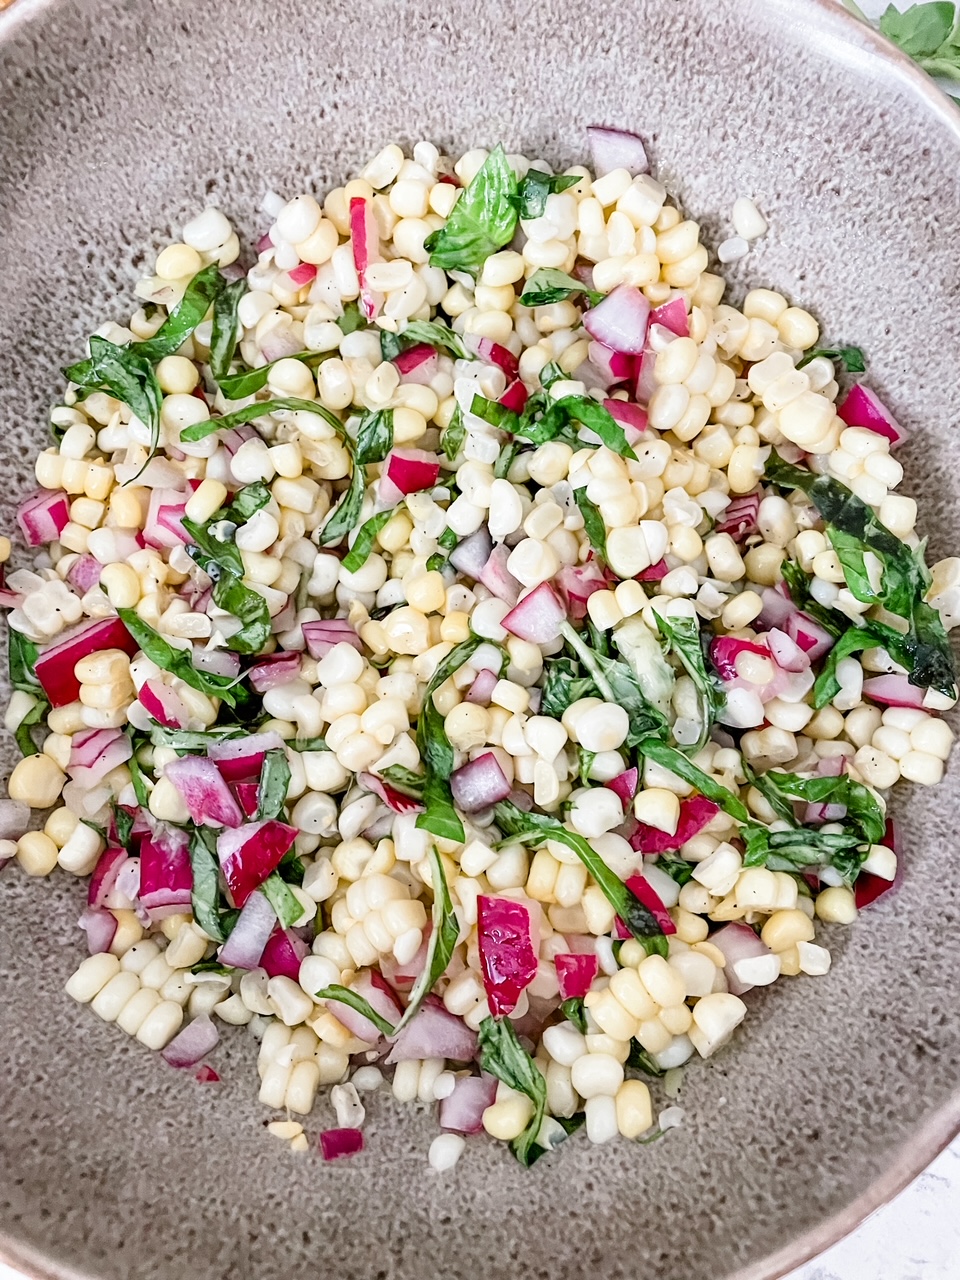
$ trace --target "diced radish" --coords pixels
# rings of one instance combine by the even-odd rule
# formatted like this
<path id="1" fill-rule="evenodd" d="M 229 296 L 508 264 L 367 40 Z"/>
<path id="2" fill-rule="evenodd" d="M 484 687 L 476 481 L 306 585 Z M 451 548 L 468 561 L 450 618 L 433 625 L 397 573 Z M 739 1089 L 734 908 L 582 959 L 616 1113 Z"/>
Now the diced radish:
<path id="1" fill-rule="evenodd" d="M 465 697 L 465 701 L 485 706 L 489 706 L 490 698 L 499 678 L 496 672 L 489 670 L 481 670 L 477 675 Z"/>
<path id="2" fill-rule="evenodd" d="M 714 532 L 729 534 L 735 541 L 741 542 L 746 538 L 758 532 L 757 521 L 761 496 L 758 492 L 734 497 L 717 521 Z"/>
<path id="3" fill-rule="evenodd" d="M 487 526 L 483 524 L 477 531 L 460 541 L 452 550 L 449 557 L 451 565 L 461 573 L 477 582 L 490 556 L 493 545 Z"/>
<path id="4" fill-rule="evenodd" d="M 330 1161 L 362 1152 L 364 1145 L 363 1134 L 361 1130 L 353 1128 L 338 1128 L 322 1131 L 319 1135 L 319 1143 L 323 1160 Z"/>
<path id="5" fill-rule="evenodd" d="M 439 356 L 437 351 L 427 344 L 417 344 L 393 358 L 393 363 L 404 380 L 410 383 L 425 385 L 430 383 L 437 374 L 439 366 Z"/>
<path id="6" fill-rule="evenodd" d="M 260 965 L 270 977 L 285 976 L 297 982 L 302 961 L 311 951 L 306 942 L 278 924 L 268 940 L 261 956 Z"/>
<path id="7" fill-rule="evenodd" d="M 603 406 L 619 424 L 623 427 L 628 443 L 635 444 L 647 429 L 648 423 L 647 411 L 637 404 L 617 399 L 608 398 L 603 400 Z"/>
<path id="8" fill-rule="evenodd" d="M 786 633 L 806 654 L 811 663 L 824 656 L 834 645 L 835 637 L 817 622 L 801 611 L 797 611 L 786 618 Z"/>
<path id="9" fill-rule="evenodd" d="M 161 1051 L 161 1055 L 168 1064 L 176 1068 L 186 1068 L 196 1066 L 202 1058 L 216 1047 L 220 1040 L 218 1028 L 209 1014 L 202 1014 L 194 1019 L 176 1035 L 172 1041 Z"/>
<path id="10" fill-rule="evenodd" d="M 676 833 L 672 835 L 659 829 L 640 823 L 630 839 L 631 847 L 645 855 L 662 854 L 675 851 L 705 828 L 720 809 L 714 802 L 702 796 L 691 796 L 680 801 L 680 813 Z"/>
<path id="11" fill-rule="evenodd" d="M 73 781 L 86 790 L 90 790 L 108 773 L 131 758 L 133 750 L 130 738 L 119 729 L 82 730 L 73 737 L 68 771 Z"/>
<path id="12" fill-rule="evenodd" d="M 233 788 L 242 811 L 247 818 L 251 819 L 255 818 L 259 810 L 259 783 L 251 781 L 233 783 Z"/>
<path id="13" fill-rule="evenodd" d="M 519 378 L 519 362 L 518 357 L 505 347 L 489 338 L 469 335 L 467 339 L 467 346 L 477 354 L 481 360 L 494 365 L 504 372 L 508 385 Z"/>
<path id="14" fill-rule="evenodd" d="M 651 311 L 650 323 L 662 325 L 679 337 L 685 337 L 689 335 L 689 326 L 687 308 L 684 298 L 678 295 Z"/>
<path id="15" fill-rule="evenodd" d="M 217 852 L 224 875 L 235 905 L 242 907 L 252 893 L 275 869 L 293 844 L 298 829 L 276 820 L 248 823 L 221 832 L 217 840 Z"/>
<path id="16" fill-rule="evenodd" d="M 378 796 L 396 813 L 420 812 L 424 808 L 421 802 L 398 791 L 374 773 L 365 772 L 358 774 L 357 781 L 362 787 Z"/>
<path id="17" fill-rule="evenodd" d="M 191 536 L 181 525 L 189 495 L 177 489 L 156 488 L 151 491 L 149 506 L 143 530 L 145 542 L 150 546 L 157 549 L 170 549 L 191 542 Z"/>
<path id="18" fill-rule="evenodd" d="M 523 991 L 537 975 L 539 939 L 534 940 L 532 914 L 523 903 L 511 899 L 485 895 L 477 897 L 477 933 L 481 970 L 489 1008 L 495 1018 L 512 1013 Z"/>
<path id="19" fill-rule="evenodd" d="M 632 767 L 608 781 L 604 785 L 615 792 L 621 800 L 625 810 L 636 795 L 639 784 L 639 771 L 637 767 Z"/>
<path id="20" fill-rule="evenodd" d="M 155 919 L 169 913 L 169 908 L 179 912 L 190 906 L 193 881 L 187 833 L 181 829 L 162 826 L 157 832 L 142 841 L 140 852 L 140 885 L 138 895 L 140 903 Z"/>
<path id="21" fill-rule="evenodd" d="M 443 1130 L 464 1134 L 481 1133 L 483 1112 L 496 1101 L 497 1081 L 495 1077 L 469 1076 L 456 1078 L 452 1093 L 440 1101 L 439 1122 Z"/>
<path id="22" fill-rule="evenodd" d="M 284 744 L 278 733 L 272 730 L 210 744 L 208 756 L 216 765 L 221 775 L 227 782 L 249 781 L 259 779 L 267 751 L 283 749 Z"/>
<path id="23" fill-rule="evenodd" d="M 893 881 L 871 873 L 861 871 L 853 887 L 857 908 L 862 909 L 870 905 L 888 891 L 895 890 L 901 886 L 903 878 L 903 861 L 900 855 L 900 843 L 897 825 L 893 819 L 888 818 L 886 822 L 886 832 L 880 843 L 889 848 L 897 855 L 897 869 Z"/>
<path id="24" fill-rule="evenodd" d="M 195 1073 L 196 1080 L 202 1084 L 215 1083 L 219 1083 L 221 1078 L 217 1072 L 207 1064 L 202 1064 Z"/>
<path id="25" fill-rule="evenodd" d="M 78 921 L 78 925 L 86 934 L 89 955 L 101 954 L 108 951 L 113 941 L 118 925 L 116 915 L 100 906 L 87 906 L 83 911 Z"/>
<path id="26" fill-rule="evenodd" d="M 556 576 L 556 582 L 567 608 L 569 617 L 575 621 L 583 619 L 587 613 L 587 603 L 591 595 L 606 588 L 607 584 L 604 574 L 594 559 L 582 565 L 565 565 Z"/>
<path id="27" fill-rule="evenodd" d="M 493 752 L 487 751 L 453 772 L 450 776 L 450 785 L 454 800 L 461 810 L 466 813 L 479 812 L 506 798 L 510 792 L 511 786 Z"/>
<path id="28" fill-rule="evenodd" d="M 159 676 L 146 680 L 139 690 L 138 699 L 148 714 L 160 724 L 166 727 L 176 729 L 186 729 L 191 714 L 186 704 L 179 694 Z"/>
<path id="29" fill-rule="evenodd" d="M 595 175 L 599 178 L 616 169 L 627 169 L 634 176 L 649 172 L 649 161 L 643 141 L 638 135 L 627 131 L 599 126 L 588 126 L 587 131 Z"/>
<path id="30" fill-rule="evenodd" d="M 88 887 L 88 905 L 95 907 L 103 906 L 115 886 L 120 869 L 128 856 L 125 850 L 119 847 L 107 847 L 100 856 L 92 874 Z"/>
<path id="31" fill-rule="evenodd" d="M 653 884 L 642 875 L 633 875 L 625 881 L 626 885 L 641 903 L 650 911 L 664 935 L 671 935 L 676 933 L 676 927 Z"/>
<path id="32" fill-rule="evenodd" d="M 863 696 L 884 706 L 922 708 L 925 690 L 918 686 L 911 684 L 907 676 L 895 673 L 882 675 L 863 680 Z"/>
<path id="33" fill-rule="evenodd" d="M 229 936 L 219 951 L 219 960 L 224 966 L 251 970 L 258 967 L 266 944 L 277 923 L 277 916 L 271 904 L 263 893 L 256 892 L 249 895 Z"/>
<path id="34" fill-rule="evenodd" d="M 726 960 L 726 964 L 723 972 L 730 992 L 735 995 L 740 996 L 752 989 L 754 984 L 740 980 L 737 975 L 736 968 L 741 961 L 771 956 L 771 952 L 750 926 L 738 922 L 734 922 L 726 925 L 710 936 L 710 942 L 722 951 Z"/>
<path id="35" fill-rule="evenodd" d="M 297 679 L 300 672 L 300 654 L 296 652 L 282 651 L 261 658 L 248 670 L 247 674 L 251 684 L 257 692 L 263 694 L 269 690 Z"/>
<path id="36" fill-rule="evenodd" d="M 81 596 L 96 586 L 99 582 L 103 566 L 96 558 L 88 554 L 84 554 L 79 556 L 70 568 L 67 574 L 67 581 Z"/>
<path id="37" fill-rule="evenodd" d="M 502 624 L 506 630 L 522 639 L 538 644 L 549 644 L 560 635 L 560 626 L 566 619 L 566 610 L 561 599 L 549 583 L 543 582 L 533 589 L 503 618 Z"/>
<path id="38" fill-rule="evenodd" d="M 301 288 L 313 282 L 317 274 L 317 267 L 311 263 L 302 262 L 287 272 L 292 284 Z"/>
<path id="39" fill-rule="evenodd" d="M 163 774 L 171 781 L 183 800 L 194 823 L 238 827 L 243 823 L 243 815 L 222 774 L 213 760 L 205 757 L 187 755 L 166 763 Z"/>
<path id="40" fill-rule="evenodd" d="M 70 520 L 69 509 L 70 501 L 65 491 L 39 489 L 18 506 L 16 518 L 27 543 L 32 546 L 40 546 L 57 539 Z"/>
<path id="41" fill-rule="evenodd" d="M 439 460 L 436 454 L 417 449 L 394 449 L 389 453 L 384 464 L 383 473 L 380 484 L 380 496 L 386 501 L 390 501 L 385 491 L 385 482 L 390 485 L 402 496 L 425 489 L 433 487 L 437 482 L 440 466 Z"/>
<path id="42" fill-rule="evenodd" d="M 52 706 L 61 707 L 79 699 L 80 683 L 75 674 L 75 666 L 83 658 L 107 649 L 121 649 L 132 658 L 138 650 L 138 646 L 118 617 L 112 616 L 82 623 L 61 634 L 58 640 L 40 653 L 35 669 L 37 677 Z"/>
<path id="43" fill-rule="evenodd" d="M 378 227 L 371 202 L 361 197 L 353 197 L 350 201 L 349 212 L 354 262 L 359 280 L 361 308 L 367 320 L 374 320 L 384 303 L 384 295 L 371 289 L 366 283 L 366 271 L 369 266 L 382 261 Z"/>
<path id="44" fill-rule="evenodd" d="M 806 670 L 810 665 L 810 659 L 805 650 L 787 634 L 776 628 L 772 628 L 766 635 L 771 655 L 776 663 L 781 669 L 792 672 L 800 672 Z"/>
<path id="45" fill-rule="evenodd" d="M 855 384 L 837 407 L 837 413 L 847 425 L 861 427 L 874 432 L 889 440 L 892 448 L 903 442 L 907 438 L 908 433 L 885 406 L 874 392 L 862 384 Z"/>
<path id="46" fill-rule="evenodd" d="M 594 338 L 618 352 L 640 355 L 644 350 L 650 311 L 649 303 L 640 289 L 628 284 L 620 284 L 596 306 L 589 309 L 583 316 L 583 325 Z"/>
<path id="47" fill-rule="evenodd" d="M 438 1057 L 467 1062 L 473 1058 L 477 1049 L 477 1036 L 461 1019 L 449 1013 L 437 997 L 429 995 L 409 1022 L 394 1041 L 385 1063 L 392 1065 L 400 1061 Z"/>
<path id="48" fill-rule="evenodd" d="M 658 582 L 662 580 L 670 570 L 665 558 L 636 575 L 636 580 L 642 582 Z"/>
<path id="49" fill-rule="evenodd" d="M 636 366 L 635 357 L 613 349 L 593 339 L 588 346 L 588 363 L 600 376 L 602 385 L 607 388 L 634 378 Z"/>
<path id="50" fill-rule="evenodd" d="M 507 564 L 512 549 L 504 544 L 498 544 L 492 550 L 480 573 L 479 580 L 491 593 L 511 606 L 516 606 L 522 586 L 508 569 Z"/>
<path id="51" fill-rule="evenodd" d="M 561 953 L 555 956 L 555 965 L 561 1000 L 583 997 L 587 994 L 599 970 L 599 962 L 596 954 L 582 953 Z"/>
<path id="52" fill-rule="evenodd" d="M 500 398 L 498 403 L 505 408 L 516 413 L 522 413 L 529 398 L 529 393 L 525 385 L 521 380 L 517 379 L 509 385 Z"/>
<path id="53" fill-rule="evenodd" d="M 364 645 L 355 630 L 346 619 L 322 619 L 302 622 L 302 631 L 308 652 L 312 658 L 318 660 L 326 655 L 336 644 L 344 642 L 350 644 L 360 652 Z"/>

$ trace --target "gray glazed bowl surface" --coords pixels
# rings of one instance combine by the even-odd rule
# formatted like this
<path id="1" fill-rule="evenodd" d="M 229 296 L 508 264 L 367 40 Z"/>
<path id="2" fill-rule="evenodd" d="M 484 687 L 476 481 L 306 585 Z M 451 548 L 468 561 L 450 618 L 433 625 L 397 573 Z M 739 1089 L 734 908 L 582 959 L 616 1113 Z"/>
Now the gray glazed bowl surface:
<path id="1" fill-rule="evenodd" d="M 217 0 L 20 0 L 0 20 L 0 346 L 4 359 L 2 415 L 3 529 L 10 530 L 15 497 L 27 489 L 61 367 L 103 317 L 129 314 L 132 285 L 157 232 L 168 232 L 208 199 L 222 205 L 250 237 L 263 229 L 257 211 L 264 189 L 325 191 L 386 142 L 429 138 L 454 149 L 498 140 L 560 163 L 582 158 L 586 123 L 634 127 L 649 140 L 656 170 L 689 212 L 722 239 L 734 198 L 753 194 L 772 225 L 735 277 L 779 288 L 821 316 L 825 337 L 866 347 L 871 381 L 915 434 L 902 453 L 934 558 L 956 549 L 960 500 L 957 398 L 960 115 L 911 67 L 833 5 L 806 0 L 637 0 L 633 2 L 356 0 L 351 4 Z M 224 1085 L 203 1088 L 65 998 L 61 987 L 83 953 L 76 927 L 83 887 L 63 875 L 30 883 L 12 866 L 0 882 L 0 1255 L 38 1276 L 138 1280 L 258 1280 L 323 1273 L 346 1278 L 617 1277 L 766 1280 L 829 1244 L 918 1171 L 960 1127 L 960 929 L 960 862 L 953 851 L 960 782 L 955 771 L 939 790 L 911 789 L 897 804 L 906 834 L 906 884 L 833 942 L 835 965 L 827 979 L 789 981 L 750 997 L 751 1014 L 735 1047 L 686 1075 L 683 1126 L 652 1146 L 570 1144 L 526 1173 L 496 1146 L 475 1138 L 455 1171 L 438 1177 L 425 1164 L 435 1120 L 381 1096 L 370 1107 L 363 1155 L 334 1165 L 292 1156 L 263 1134 L 251 1041 L 238 1032 L 217 1055 Z M 310 1121 L 313 1131 L 333 1122 L 322 1100 Z"/>

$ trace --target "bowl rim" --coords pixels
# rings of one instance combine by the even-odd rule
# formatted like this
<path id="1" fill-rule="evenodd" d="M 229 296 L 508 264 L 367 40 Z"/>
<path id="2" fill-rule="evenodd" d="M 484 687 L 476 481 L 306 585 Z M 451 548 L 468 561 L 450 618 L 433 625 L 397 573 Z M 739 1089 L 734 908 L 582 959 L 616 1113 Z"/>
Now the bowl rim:
<path id="1" fill-rule="evenodd" d="M 900 1194 L 960 1135 L 960 1089 L 915 1132 L 888 1167 L 860 1195 L 828 1219 L 802 1233 L 768 1256 L 728 1272 L 721 1280 L 783 1280 L 789 1273 L 818 1257 L 854 1232 L 870 1217 Z M 777 0 L 783 10 L 801 4 L 832 22 L 849 45 L 862 50 L 867 60 L 887 66 L 905 91 L 912 93 L 960 145 L 960 105 L 909 57 L 883 36 L 871 22 L 861 20 L 840 0 Z M 100 1280 L 95 1273 L 78 1270 L 64 1261 L 59 1261 L 0 1229 L 0 1263 L 18 1271 L 27 1280 Z M 60 0 L 0 0 L 0 46 L 21 26 Z"/>

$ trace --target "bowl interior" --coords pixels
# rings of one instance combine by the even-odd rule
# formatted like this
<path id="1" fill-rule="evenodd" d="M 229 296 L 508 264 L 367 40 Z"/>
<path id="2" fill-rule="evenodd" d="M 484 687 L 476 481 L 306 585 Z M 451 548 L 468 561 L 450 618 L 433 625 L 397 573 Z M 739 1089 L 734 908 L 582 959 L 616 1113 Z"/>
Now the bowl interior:
<path id="1" fill-rule="evenodd" d="M 869 36 L 833 7 L 810 0 L 636 0 L 629 6 L 450 1 L 255 4 L 182 0 L 19 0 L 0 28 L 0 349 L 7 352 L 1 445 L 3 529 L 27 486 L 63 366 L 102 318 L 129 315 L 132 285 L 155 240 L 208 200 L 221 205 L 250 238 L 261 232 L 263 191 L 326 190 L 391 139 L 409 146 L 423 136 L 453 149 L 498 141 L 557 163 L 584 157 L 586 123 L 634 127 L 649 140 L 656 170 L 689 213 L 723 239 L 735 197 L 754 195 L 772 227 L 730 279 L 774 286 L 820 315 L 825 337 L 866 348 L 872 382 L 915 436 L 901 453 L 934 559 L 950 551 L 960 507 L 954 383 L 960 308 L 953 250 L 960 227 L 960 117 L 899 62 L 882 62 Z M 34 883 L 8 867 L 0 895 L 0 1063 L 7 1105 L 0 1135 L 0 1252 L 45 1274 L 168 1280 L 188 1266 L 198 1280 L 303 1274 L 319 1264 L 344 1277 L 584 1276 L 764 1276 L 804 1255 L 799 1238 L 867 1193 L 906 1147 L 903 1176 L 951 1135 L 948 1111 L 960 1086 L 960 1025 L 951 1010 L 960 979 L 960 863 L 950 854 L 957 776 L 934 792 L 913 788 L 897 801 L 906 834 L 907 879 L 902 889 L 833 941 L 835 964 L 827 979 L 791 981 L 750 997 L 750 1016 L 735 1047 L 685 1075 L 683 1127 L 653 1145 L 592 1147 L 581 1139 L 526 1172 L 479 1138 L 451 1174 L 430 1174 L 425 1158 L 435 1119 L 380 1096 L 370 1105 L 364 1154 L 332 1166 L 294 1157 L 263 1135 L 251 1039 L 227 1034 L 219 1087 L 201 1087 L 64 997 L 61 986 L 83 955 L 76 921 L 83 887 L 62 874 Z M 323 1100 L 309 1123 L 314 1131 L 333 1122 Z"/>

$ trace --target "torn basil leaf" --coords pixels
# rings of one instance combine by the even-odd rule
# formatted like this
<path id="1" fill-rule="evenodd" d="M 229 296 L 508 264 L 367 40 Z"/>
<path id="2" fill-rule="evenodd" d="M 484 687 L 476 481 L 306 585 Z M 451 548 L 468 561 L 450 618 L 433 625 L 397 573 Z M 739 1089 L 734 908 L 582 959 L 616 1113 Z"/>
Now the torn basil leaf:
<path id="1" fill-rule="evenodd" d="M 521 1046 L 509 1016 L 496 1021 L 488 1015 L 481 1023 L 479 1030 L 480 1069 L 493 1075 L 511 1088 L 525 1095 L 533 1103 L 534 1114 L 522 1134 L 510 1143 L 511 1150 L 521 1164 L 526 1167 L 531 1163 L 533 1149 L 546 1111 L 547 1091 L 545 1078 L 530 1056 Z"/>
<path id="2" fill-rule="evenodd" d="M 162 394 L 154 369 L 153 361 L 140 350 L 144 344 L 116 345 L 97 335 L 93 335 L 89 341 L 91 355 L 89 359 L 63 370 L 66 377 L 79 386 L 85 395 L 95 391 L 102 391 L 125 404 L 136 417 L 151 432 L 150 456 L 156 451 L 159 434 L 159 423 Z"/>
<path id="3" fill-rule="evenodd" d="M 424 776 L 400 765 L 392 765 L 380 771 L 379 776 L 395 790 L 414 799 L 420 799 L 423 793 L 424 781 Z"/>
<path id="4" fill-rule="evenodd" d="M 391 409 L 365 412 L 358 427 L 356 442 L 356 460 L 362 465 L 384 461 L 393 444 L 393 414 Z"/>
<path id="5" fill-rule="evenodd" d="M 345 336 L 360 329 L 368 328 L 368 323 L 361 310 L 357 301 L 352 301 L 345 304 L 343 314 L 335 321 Z"/>
<path id="6" fill-rule="evenodd" d="M 222 392 L 228 400 L 239 400 L 255 394 L 267 385 L 271 371 L 279 361 L 277 360 L 252 370 L 242 370 L 232 374 L 228 374 L 218 381 Z M 323 353 L 305 351 L 285 358 L 297 360 L 313 369 L 335 352 Z"/>
<path id="7" fill-rule="evenodd" d="M 366 1018 L 385 1036 L 390 1036 L 394 1034 L 395 1028 L 390 1022 L 375 1010 L 361 994 L 339 984 L 332 984 L 316 993 L 317 999 L 344 1003 L 362 1016 Z"/>
<path id="8" fill-rule="evenodd" d="M 205 267 L 192 278 L 184 292 L 182 299 L 170 313 L 153 337 L 130 345 L 148 360 L 155 363 L 169 355 L 175 354 L 183 344 L 194 332 L 227 284 L 215 263 Z"/>
<path id="9" fill-rule="evenodd" d="M 318 402 L 296 397 L 284 397 L 255 403 L 217 418 L 212 418 L 185 428 L 181 433 L 181 440 L 190 443 L 195 443 L 219 431 L 229 430 L 266 415 L 284 411 L 300 411 L 313 413 L 324 418 L 343 442 L 346 436 L 343 424 L 333 413 Z"/>
<path id="10" fill-rule="evenodd" d="M 442 433 L 440 439 L 440 447 L 449 461 L 454 461 L 463 448 L 466 436 L 466 428 L 462 411 L 458 403 L 449 423 Z"/>
<path id="11" fill-rule="evenodd" d="M 360 528 L 350 550 L 342 562 L 342 567 L 349 572 L 355 572 L 361 568 L 369 556 L 379 533 L 396 512 L 394 508 L 379 513 L 367 520 Z"/>
<path id="12" fill-rule="evenodd" d="M 739 822 L 747 823 L 751 821 L 751 814 L 738 796 L 734 794 L 701 769 L 679 750 L 652 738 L 647 738 L 639 746 L 640 754 L 649 758 L 685 781 Z"/>
<path id="13" fill-rule="evenodd" d="M 427 237 L 425 247 L 430 254 L 430 265 L 449 271 L 458 270 L 477 275 L 486 258 L 509 243 L 516 229 L 518 217 L 515 202 L 519 185 L 501 145 L 498 144 L 454 205 L 444 227 Z"/>
<path id="14" fill-rule="evenodd" d="M 807 351 L 797 364 L 796 368 L 801 369 L 819 356 L 841 364 L 850 373 L 862 373 L 866 371 L 866 361 L 863 351 L 857 346 L 847 346 L 836 348 L 820 348 Z"/>
<path id="15" fill-rule="evenodd" d="M 512 441 L 501 450 L 497 458 L 494 469 L 494 478 L 502 479 L 507 478 L 511 466 L 521 446 L 517 441 Z"/>
<path id="16" fill-rule="evenodd" d="M 270 903 L 283 927 L 290 928 L 304 915 L 304 906 L 275 869 L 258 887 Z"/>
<path id="17" fill-rule="evenodd" d="M 601 698 L 607 702 L 619 704 L 626 710 L 630 721 L 626 745 L 632 748 L 651 736 L 662 737 L 667 731 L 667 722 L 662 713 L 648 701 L 632 668 L 625 662 L 607 657 L 589 642 L 568 623 L 563 622 L 559 632 L 577 656 Z"/>
<path id="18" fill-rule="evenodd" d="M 711 730 L 726 702 L 722 684 L 717 677 L 708 672 L 699 625 L 690 617 L 678 617 L 668 619 L 656 614 L 658 628 L 667 639 L 670 651 L 675 655 L 697 688 L 700 704 L 700 735 L 694 744 L 684 744 L 684 749 L 691 754 L 696 754 L 705 745 Z"/>
<path id="19" fill-rule="evenodd" d="M 216 852 L 216 835 L 208 828 L 197 827 L 191 832 L 189 846 L 192 875 L 191 905 L 194 918 L 198 926 L 215 942 L 224 942 L 226 936 L 220 920 L 220 867 Z"/>
<path id="20" fill-rule="evenodd" d="M 428 849 L 434 897 L 432 911 L 432 925 L 425 964 L 411 992 L 407 1008 L 393 1031 L 397 1035 L 413 1018 L 425 998 L 446 971 L 457 945 L 459 937 L 459 923 L 452 904 L 441 858 L 433 844 Z"/>
<path id="21" fill-rule="evenodd" d="M 239 302 L 247 291 L 247 284 L 244 277 L 225 286 L 218 294 L 214 302 L 210 351 L 210 370 L 215 381 L 223 388 L 223 382 L 228 376 L 231 363 L 234 357 L 242 328 L 238 316 Z"/>
<path id="22" fill-rule="evenodd" d="M 607 555 L 606 546 L 606 527 L 599 508 L 587 497 L 586 486 L 576 488 L 573 492 L 576 503 L 583 517 L 585 530 L 591 545 L 596 553 L 601 559 L 606 560 Z"/>
<path id="23" fill-rule="evenodd" d="M 545 678 L 541 697 L 540 714 L 560 720 L 564 711 L 574 702 L 595 692 L 595 685 L 591 677 L 580 674 L 580 667 L 569 658 L 553 656 L 545 666 Z"/>
<path id="24" fill-rule="evenodd" d="M 588 288 L 580 281 L 557 268 L 539 268 L 526 282 L 519 299 L 521 304 L 528 307 L 540 307 L 567 300 L 578 295 L 584 295 L 594 307 L 604 298 L 604 294 Z"/>
<path id="25" fill-rule="evenodd" d="M 279 748 L 266 751 L 262 765 L 257 794 L 257 822 L 277 818 L 281 812 L 285 803 L 291 779 L 291 770 L 285 751 Z"/>
<path id="26" fill-rule="evenodd" d="M 426 344 L 457 359 L 471 359 L 475 358 L 466 348 L 462 338 L 447 326 L 437 321 L 416 320 L 408 322 L 400 337 L 409 346 L 420 344 Z"/>
<path id="27" fill-rule="evenodd" d="M 188 554 L 213 580 L 212 596 L 215 604 L 241 621 L 242 627 L 226 639 L 227 648 L 240 654 L 257 654 L 262 650 L 271 634 L 271 619 L 267 603 L 263 596 L 245 584 L 239 576 L 223 562 L 194 547 L 188 547 Z"/>
<path id="28" fill-rule="evenodd" d="M 232 708 L 239 708 L 250 701 L 250 694 L 233 678 L 200 671 L 195 668 L 189 652 L 171 645 L 131 609 L 118 608 L 117 613 L 124 625 L 143 653 L 158 666 L 176 676 L 198 691 L 220 699 Z"/>
<path id="29" fill-rule="evenodd" d="M 587 1034 L 588 1026 L 585 1013 L 585 1009 L 582 997 L 571 997 L 561 1002 L 560 1010 L 564 1017 L 574 1025 L 583 1035 Z"/>
<path id="30" fill-rule="evenodd" d="M 519 183 L 516 199 L 519 216 L 524 221 L 540 218 L 545 213 L 547 198 L 550 194 L 560 193 L 578 184 L 583 179 L 578 175 L 550 175 L 532 168 Z"/>
<path id="31" fill-rule="evenodd" d="M 423 794 L 425 811 L 417 817 L 417 828 L 428 830 L 439 838 L 464 840 L 463 825 L 454 809 L 448 780 L 454 766 L 455 754 L 444 727 L 445 716 L 435 707 L 434 694 L 468 659 L 483 642 L 483 637 L 472 636 L 449 652 L 437 667 L 424 692 L 421 709 L 417 724 L 416 741 L 426 775 Z"/>

